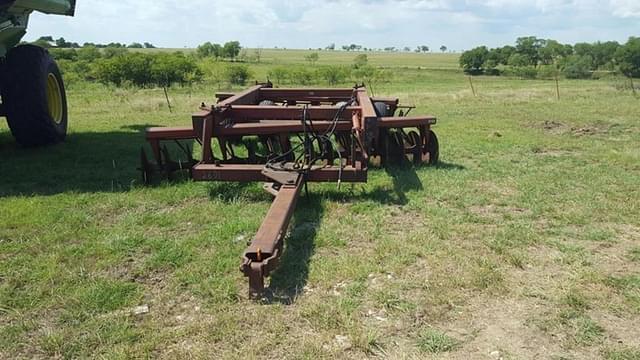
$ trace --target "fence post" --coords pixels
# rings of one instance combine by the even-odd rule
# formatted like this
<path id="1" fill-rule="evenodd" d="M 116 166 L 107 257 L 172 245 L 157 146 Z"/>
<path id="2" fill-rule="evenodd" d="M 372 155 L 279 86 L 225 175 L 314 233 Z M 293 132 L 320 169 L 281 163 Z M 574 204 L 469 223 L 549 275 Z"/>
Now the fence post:
<path id="1" fill-rule="evenodd" d="M 468 78 L 472 92 L 475 98 L 477 96 L 476 93 L 472 80 L 471 76 L 468 76 Z"/>

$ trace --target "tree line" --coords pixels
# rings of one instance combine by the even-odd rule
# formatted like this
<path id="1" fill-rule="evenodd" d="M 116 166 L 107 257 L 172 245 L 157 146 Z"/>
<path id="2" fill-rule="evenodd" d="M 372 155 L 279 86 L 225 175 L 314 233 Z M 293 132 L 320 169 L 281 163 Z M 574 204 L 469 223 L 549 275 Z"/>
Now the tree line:
<path id="1" fill-rule="evenodd" d="M 556 76 L 562 73 L 566 78 L 581 79 L 592 78 L 595 71 L 619 72 L 629 77 L 640 77 L 640 38 L 632 37 L 624 44 L 613 41 L 589 43 L 563 44 L 555 40 L 538 38 L 533 36 L 517 38 L 515 46 L 509 45 L 490 49 L 485 46 L 480 46 L 464 52 L 461 56 L 459 62 L 464 71 L 473 75 L 479 74 L 496 75 L 504 74 L 532 78 L 548 75 Z"/>
<path id="2" fill-rule="evenodd" d="M 198 46 L 196 50 L 197 55 L 202 58 L 211 57 L 217 59 L 228 59 L 234 61 L 240 54 L 242 47 L 238 41 L 230 41 L 221 45 L 216 43 L 206 42 Z"/>
<path id="3" fill-rule="evenodd" d="M 424 45 L 420 45 L 413 49 L 411 47 L 407 46 L 400 48 L 393 46 L 386 47 L 377 49 L 365 47 L 361 45 L 357 44 L 349 44 L 347 45 L 342 45 L 340 50 L 347 51 L 363 51 L 368 52 L 373 51 L 396 52 L 402 51 L 407 52 L 426 53 L 430 51 L 429 46 Z M 330 51 L 335 51 L 337 48 L 335 43 L 331 43 L 323 49 L 325 50 Z M 438 49 L 444 53 L 448 50 L 447 46 L 443 45 Z M 317 49 L 321 51 L 321 48 Z"/>
<path id="4" fill-rule="evenodd" d="M 31 43 L 31 44 L 46 48 L 71 48 L 75 49 L 88 47 L 103 48 L 145 48 L 150 49 L 157 47 L 147 41 L 143 43 L 134 42 L 128 45 L 123 43 L 113 42 L 105 44 L 86 42 L 81 46 L 76 42 L 69 42 L 62 37 L 55 39 L 51 36 L 43 36 Z"/>

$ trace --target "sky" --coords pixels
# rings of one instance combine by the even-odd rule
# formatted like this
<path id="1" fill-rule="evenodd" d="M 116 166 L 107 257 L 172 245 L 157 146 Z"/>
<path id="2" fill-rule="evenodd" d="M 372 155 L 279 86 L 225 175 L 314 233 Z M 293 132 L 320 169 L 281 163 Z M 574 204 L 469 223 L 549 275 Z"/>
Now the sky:
<path id="1" fill-rule="evenodd" d="M 33 40 L 46 34 L 79 43 L 150 42 L 157 46 L 175 48 L 194 47 L 207 41 L 221 43 L 237 39 L 244 47 L 319 48 L 334 43 L 339 46 L 352 43 L 373 48 L 398 47 L 426 45 L 435 50 L 443 45 L 454 51 L 466 50 L 479 45 L 494 47 L 514 43 L 517 37 L 530 35 L 568 43 L 616 40 L 623 43 L 631 36 L 640 36 L 640 0 L 370 0 L 326 0 L 320 1 L 230 0 L 78 0 L 75 18 L 35 14 L 31 17 L 27 40 Z"/>

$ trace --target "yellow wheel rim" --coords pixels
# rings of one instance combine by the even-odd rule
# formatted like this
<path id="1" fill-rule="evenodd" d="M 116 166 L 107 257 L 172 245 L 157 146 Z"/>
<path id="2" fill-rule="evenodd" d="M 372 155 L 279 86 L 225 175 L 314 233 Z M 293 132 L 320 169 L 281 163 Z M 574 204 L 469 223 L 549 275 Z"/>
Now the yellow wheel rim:
<path id="1" fill-rule="evenodd" d="M 58 123 L 58 124 L 62 122 L 64 113 L 63 108 L 62 90 L 57 78 L 53 73 L 49 73 L 47 79 L 47 95 L 48 107 L 49 113 L 52 118 L 54 122 Z"/>

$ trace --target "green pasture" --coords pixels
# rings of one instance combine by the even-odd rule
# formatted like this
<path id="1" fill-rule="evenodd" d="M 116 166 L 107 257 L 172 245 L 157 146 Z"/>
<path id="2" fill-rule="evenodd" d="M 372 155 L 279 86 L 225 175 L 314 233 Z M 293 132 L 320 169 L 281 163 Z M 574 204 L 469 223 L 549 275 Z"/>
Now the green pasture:
<path id="1" fill-rule="evenodd" d="M 217 86 L 206 83 L 168 89 L 173 111 L 169 112 L 162 89 L 117 88 L 79 81 L 69 85 L 70 133 L 65 144 L 39 149 L 22 149 L 15 144 L 5 123 L 0 121 L 0 359 L 64 358 L 359 359 L 471 359 L 639 359 L 640 350 L 640 99 L 634 97 L 623 79 L 560 81 L 560 100 L 553 81 L 474 76 L 475 97 L 468 79 L 458 68 L 456 54 L 371 54 L 368 62 L 391 70 L 391 82 L 377 85 L 376 95 L 399 97 L 403 103 L 417 105 L 416 114 L 436 114 L 442 164 L 434 167 L 398 166 L 371 170 L 368 184 L 309 184 L 310 195 L 301 197 L 287 239 L 282 265 L 271 277 L 268 296 L 261 301 L 248 300 L 246 281 L 238 270 L 241 253 L 257 229 L 272 200 L 259 184 L 197 183 L 182 179 L 142 188 L 137 170 L 145 126 L 189 125 L 191 112 L 203 102 L 212 103 Z M 304 63 L 305 50 L 264 50 L 261 63 L 248 65 L 260 81 L 272 66 Z M 355 53 L 321 51 L 319 64 L 351 64 Z M 148 306 L 148 313 L 135 314 L 139 306 Z"/>

